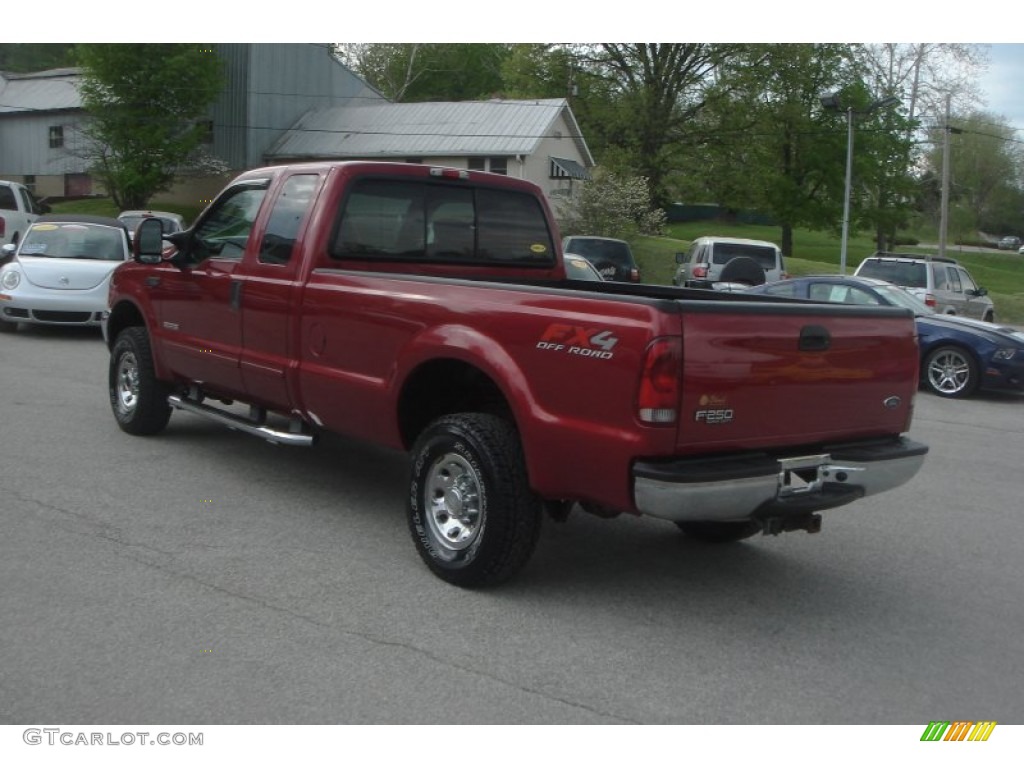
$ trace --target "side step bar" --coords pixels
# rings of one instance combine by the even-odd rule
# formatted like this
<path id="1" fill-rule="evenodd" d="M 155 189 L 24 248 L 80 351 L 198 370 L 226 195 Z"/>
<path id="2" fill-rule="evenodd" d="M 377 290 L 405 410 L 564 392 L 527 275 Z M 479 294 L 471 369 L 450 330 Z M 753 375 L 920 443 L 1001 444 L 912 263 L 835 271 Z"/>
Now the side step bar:
<path id="1" fill-rule="evenodd" d="M 266 425 L 266 410 L 254 406 L 250 407 L 251 418 L 246 418 L 205 404 L 199 400 L 186 396 L 170 395 L 167 402 L 174 408 L 205 417 L 220 423 L 231 429 L 242 431 L 276 444 L 303 447 L 313 446 L 315 436 L 302 431 L 303 423 L 297 419 L 292 420 L 290 429 L 286 431 L 272 428 Z"/>

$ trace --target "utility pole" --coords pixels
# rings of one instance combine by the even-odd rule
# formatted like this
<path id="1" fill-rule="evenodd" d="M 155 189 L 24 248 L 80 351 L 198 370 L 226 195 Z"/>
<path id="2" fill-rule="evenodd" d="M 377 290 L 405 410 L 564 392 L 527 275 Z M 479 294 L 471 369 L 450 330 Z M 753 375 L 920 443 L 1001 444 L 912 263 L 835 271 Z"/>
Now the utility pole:
<path id="1" fill-rule="evenodd" d="M 941 191 L 938 257 L 945 257 L 947 240 L 949 195 L 950 159 L 950 144 L 951 128 L 950 123 L 951 95 L 947 94 L 945 116 L 943 150 L 943 161 Z"/>

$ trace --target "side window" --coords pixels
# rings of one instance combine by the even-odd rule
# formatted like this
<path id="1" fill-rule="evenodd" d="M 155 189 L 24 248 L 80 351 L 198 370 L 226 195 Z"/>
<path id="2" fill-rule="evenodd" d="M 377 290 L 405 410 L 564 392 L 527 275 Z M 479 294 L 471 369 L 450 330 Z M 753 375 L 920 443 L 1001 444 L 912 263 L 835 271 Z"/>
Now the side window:
<path id="1" fill-rule="evenodd" d="M 948 283 L 946 273 L 946 267 L 942 266 L 934 269 L 934 275 L 935 283 L 934 288 L 937 290 L 946 290 Z"/>
<path id="2" fill-rule="evenodd" d="M 283 265 L 290 261 L 301 225 L 309 209 L 319 176 L 312 174 L 293 175 L 286 180 L 270 214 L 262 239 L 258 259 L 259 263 Z"/>
<path id="3" fill-rule="evenodd" d="M 964 291 L 969 291 L 976 290 L 977 286 L 967 272 L 962 269 L 958 269 L 957 271 L 961 280 Z"/>
<path id="4" fill-rule="evenodd" d="M 17 202 L 12 188 L 5 185 L 0 185 L 0 210 L 17 210 Z"/>
<path id="5" fill-rule="evenodd" d="M 955 268 L 949 267 L 947 270 L 949 282 L 948 290 L 959 293 L 962 291 L 959 274 Z"/>
<path id="6" fill-rule="evenodd" d="M 686 252 L 682 263 L 689 264 L 694 263 L 694 258 L 698 247 L 697 244 L 691 244 L 691 245 Z"/>
<path id="7" fill-rule="evenodd" d="M 259 186 L 243 185 L 227 193 L 218 200 L 214 207 L 195 229 L 192 241 L 192 253 L 195 259 L 199 261 L 214 257 L 224 259 L 241 259 L 245 251 L 249 236 L 267 189 L 267 182 Z"/>

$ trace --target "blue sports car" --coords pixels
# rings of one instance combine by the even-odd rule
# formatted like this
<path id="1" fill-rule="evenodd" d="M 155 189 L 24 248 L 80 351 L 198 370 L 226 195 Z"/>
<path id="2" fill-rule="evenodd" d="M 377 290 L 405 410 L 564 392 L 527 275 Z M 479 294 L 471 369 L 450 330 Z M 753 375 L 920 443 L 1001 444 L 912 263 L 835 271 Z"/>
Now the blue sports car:
<path id="1" fill-rule="evenodd" d="M 1024 333 L 1013 328 L 990 323 L 937 313 L 906 291 L 882 280 L 834 275 L 798 277 L 751 288 L 749 292 L 772 296 L 804 299 L 821 302 L 898 306 L 910 309 L 915 313 L 921 359 L 921 381 L 923 386 L 943 397 L 960 398 L 969 396 L 979 389 L 1024 391 Z"/>

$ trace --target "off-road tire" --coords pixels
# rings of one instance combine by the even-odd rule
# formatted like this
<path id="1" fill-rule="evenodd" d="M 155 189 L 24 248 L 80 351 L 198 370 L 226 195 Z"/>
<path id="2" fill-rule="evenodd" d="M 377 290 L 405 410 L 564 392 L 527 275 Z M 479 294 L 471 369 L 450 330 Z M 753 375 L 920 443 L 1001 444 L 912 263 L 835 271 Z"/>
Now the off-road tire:
<path id="1" fill-rule="evenodd" d="M 409 529 L 419 554 L 433 574 L 459 587 L 484 587 L 505 581 L 521 569 L 530 558 L 539 536 L 543 508 L 540 499 L 530 490 L 520 440 L 514 427 L 505 419 L 480 412 L 447 415 L 429 425 L 416 441 L 411 454 L 411 475 L 407 508 Z"/>
<path id="2" fill-rule="evenodd" d="M 145 329 L 141 327 L 128 327 L 119 334 L 111 352 L 108 374 L 109 399 L 116 420 L 121 430 L 134 435 L 156 435 L 165 428 L 171 415 L 171 408 L 167 401 L 170 388 L 156 378 L 149 338 Z"/>

